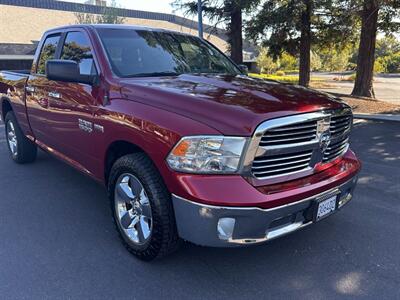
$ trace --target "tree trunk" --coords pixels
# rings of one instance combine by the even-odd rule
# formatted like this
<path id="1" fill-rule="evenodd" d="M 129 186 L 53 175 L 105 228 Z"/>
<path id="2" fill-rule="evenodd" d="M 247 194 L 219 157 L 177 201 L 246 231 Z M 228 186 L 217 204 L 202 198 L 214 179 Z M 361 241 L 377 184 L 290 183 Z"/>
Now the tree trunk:
<path id="1" fill-rule="evenodd" d="M 300 43 L 300 58 L 299 79 L 299 84 L 303 86 L 308 87 L 310 82 L 311 55 L 311 24 L 312 4 L 312 0 L 303 0 L 304 6 L 305 4 L 305 9 L 302 13 L 301 19 L 302 21 Z"/>
<path id="2" fill-rule="evenodd" d="M 364 0 L 362 16 L 362 24 L 361 33 L 357 63 L 357 70 L 355 84 L 351 95 L 358 96 L 363 96 L 375 98 L 373 87 L 373 74 L 375 58 L 375 50 L 377 31 L 379 7 L 378 0 Z"/>
<path id="3" fill-rule="evenodd" d="M 236 1 L 231 1 L 230 13 L 229 36 L 230 47 L 231 57 L 234 62 L 238 64 L 243 64 L 243 49 L 242 26 L 242 10 L 236 3 Z"/>

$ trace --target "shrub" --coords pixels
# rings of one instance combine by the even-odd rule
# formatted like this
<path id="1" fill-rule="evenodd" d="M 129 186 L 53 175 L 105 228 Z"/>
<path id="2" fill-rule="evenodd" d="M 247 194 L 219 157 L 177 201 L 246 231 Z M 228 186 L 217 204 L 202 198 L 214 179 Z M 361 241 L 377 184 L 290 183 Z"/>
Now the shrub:
<path id="1" fill-rule="evenodd" d="M 392 73 L 396 73 L 400 72 L 400 52 L 398 52 L 396 53 L 386 57 L 386 64 L 387 72 Z"/>
<path id="2" fill-rule="evenodd" d="M 269 56 L 268 51 L 266 48 L 262 48 L 258 57 L 257 58 L 256 62 L 258 67 L 259 68 L 261 73 L 265 73 L 270 74 L 274 72 L 275 72 L 278 67 L 277 65 L 272 58 L 272 57 Z"/>
<path id="3" fill-rule="evenodd" d="M 285 76 L 286 75 L 284 71 L 278 70 L 280 71 L 277 71 L 275 75 L 278 76 Z"/>
<path id="4" fill-rule="evenodd" d="M 297 58 L 285 52 L 280 56 L 279 60 L 280 68 L 284 70 L 287 69 L 297 69 L 298 67 L 298 62 Z"/>
<path id="5" fill-rule="evenodd" d="M 379 59 L 375 60 L 374 67 L 374 73 L 384 73 L 386 70 L 386 65 L 385 67 L 386 62 L 382 59 L 378 58 Z"/>
<path id="6" fill-rule="evenodd" d="M 283 69 L 283 70 L 285 73 L 286 74 L 298 74 L 299 72 L 299 70 L 297 69 L 292 70 L 288 69 L 290 70 Z"/>

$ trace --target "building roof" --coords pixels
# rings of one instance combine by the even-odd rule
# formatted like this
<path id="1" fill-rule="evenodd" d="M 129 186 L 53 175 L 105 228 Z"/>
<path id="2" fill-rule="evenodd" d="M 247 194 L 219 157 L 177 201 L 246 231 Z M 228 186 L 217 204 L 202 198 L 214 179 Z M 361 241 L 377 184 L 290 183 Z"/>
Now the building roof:
<path id="1" fill-rule="evenodd" d="M 44 9 L 62 11 L 96 14 L 100 14 L 104 12 L 105 7 L 97 5 L 76 3 L 70 2 L 50 0 L 0 0 L 0 5 L 5 5 Z M 198 22 L 172 14 L 135 10 L 120 8 L 114 8 L 118 16 L 129 18 L 146 19 L 150 20 L 165 21 L 189 28 L 196 29 L 198 28 Z M 0 55 L 33 55 L 37 46 L 37 42 L 33 45 L 21 44 L 0 44 Z M 258 52 L 254 45 L 245 39 L 243 42 L 244 60 L 249 61 L 253 61 Z M 203 29 L 205 33 L 214 35 L 227 42 L 228 38 L 226 30 L 212 26 L 204 24 Z"/>
<path id="2" fill-rule="evenodd" d="M 94 5 L 52 0 L 0 0 L 0 4 L 6 5 L 28 7 L 45 9 L 93 14 L 101 14 L 106 7 Z M 190 28 L 197 29 L 198 27 L 198 22 L 172 14 L 144 11 L 119 8 L 114 8 L 118 16 L 132 18 L 166 21 Z M 225 30 L 220 28 L 204 24 L 203 26 L 204 32 L 215 34 L 224 40 L 228 40 Z"/>
<path id="3" fill-rule="evenodd" d="M 0 55 L 4 57 L 4 55 L 17 57 L 18 56 L 28 56 L 33 57 L 34 54 L 37 47 L 37 42 L 35 42 L 31 44 L 24 44 L 4 43 L 0 43 Z"/>

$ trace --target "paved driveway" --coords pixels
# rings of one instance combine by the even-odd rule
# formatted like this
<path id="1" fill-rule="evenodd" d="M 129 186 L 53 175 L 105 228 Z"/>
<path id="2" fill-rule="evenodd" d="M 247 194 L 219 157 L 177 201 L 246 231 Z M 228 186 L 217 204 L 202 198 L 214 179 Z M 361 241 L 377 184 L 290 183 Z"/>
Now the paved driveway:
<path id="1" fill-rule="evenodd" d="M 331 299 L 347 296 L 352 298 L 387 299 L 400 299 L 400 123 L 362 122 L 355 125 L 351 144 L 363 161 L 363 169 L 355 198 L 344 210 L 316 225 L 262 246 L 243 249 L 219 249 L 203 248 L 187 244 L 177 253 L 165 259 L 151 263 L 140 262 L 127 253 L 119 241 L 112 225 L 104 189 L 91 180 L 44 153 L 40 153 L 36 164 L 21 166 L 13 163 L 8 159 L 3 134 L 0 138 L 0 294 L 2 299 L 42 299 L 69 298 L 102 299 L 124 298 L 151 299 L 202 299 L 289 298 Z"/>
<path id="2" fill-rule="evenodd" d="M 378 75 L 375 77 L 374 88 L 375 94 L 377 99 L 387 102 L 400 105 L 400 74 L 394 74 L 392 75 Z M 314 73 L 314 76 L 326 78 L 327 82 L 331 84 L 335 88 L 320 89 L 328 92 L 350 95 L 354 87 L 354 82 L 337 81 L 333 81 L 332 78 L 337 77 L 337 74 L 327 73 Z"/>

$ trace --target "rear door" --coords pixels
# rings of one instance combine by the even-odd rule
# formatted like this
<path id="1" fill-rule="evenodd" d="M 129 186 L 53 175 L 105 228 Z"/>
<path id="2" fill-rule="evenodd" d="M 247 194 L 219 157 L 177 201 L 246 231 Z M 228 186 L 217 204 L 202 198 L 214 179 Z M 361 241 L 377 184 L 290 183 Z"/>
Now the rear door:
<path id="1" fill-rule="evenodd" d="M 52 88 L 52 83 L 45 77 L 45 64 L 47 60 L 54 59 L 57 57 L 57 50 L 59 47 L 59 42 L 61 37 L 61 33 L 55 33 L 47 36 L 39 47 L 41 48 L 36 64 L 32 68 L 31 74 L 28 80 L 26 88 L 26 102 L 29 121 L 34 135 L 38 142 L 52 148 L 56 146 L 55 137 L 50 134 L 49 127 L 52 126 L 49 116 L 49 98 L 48 94 Z"/>

